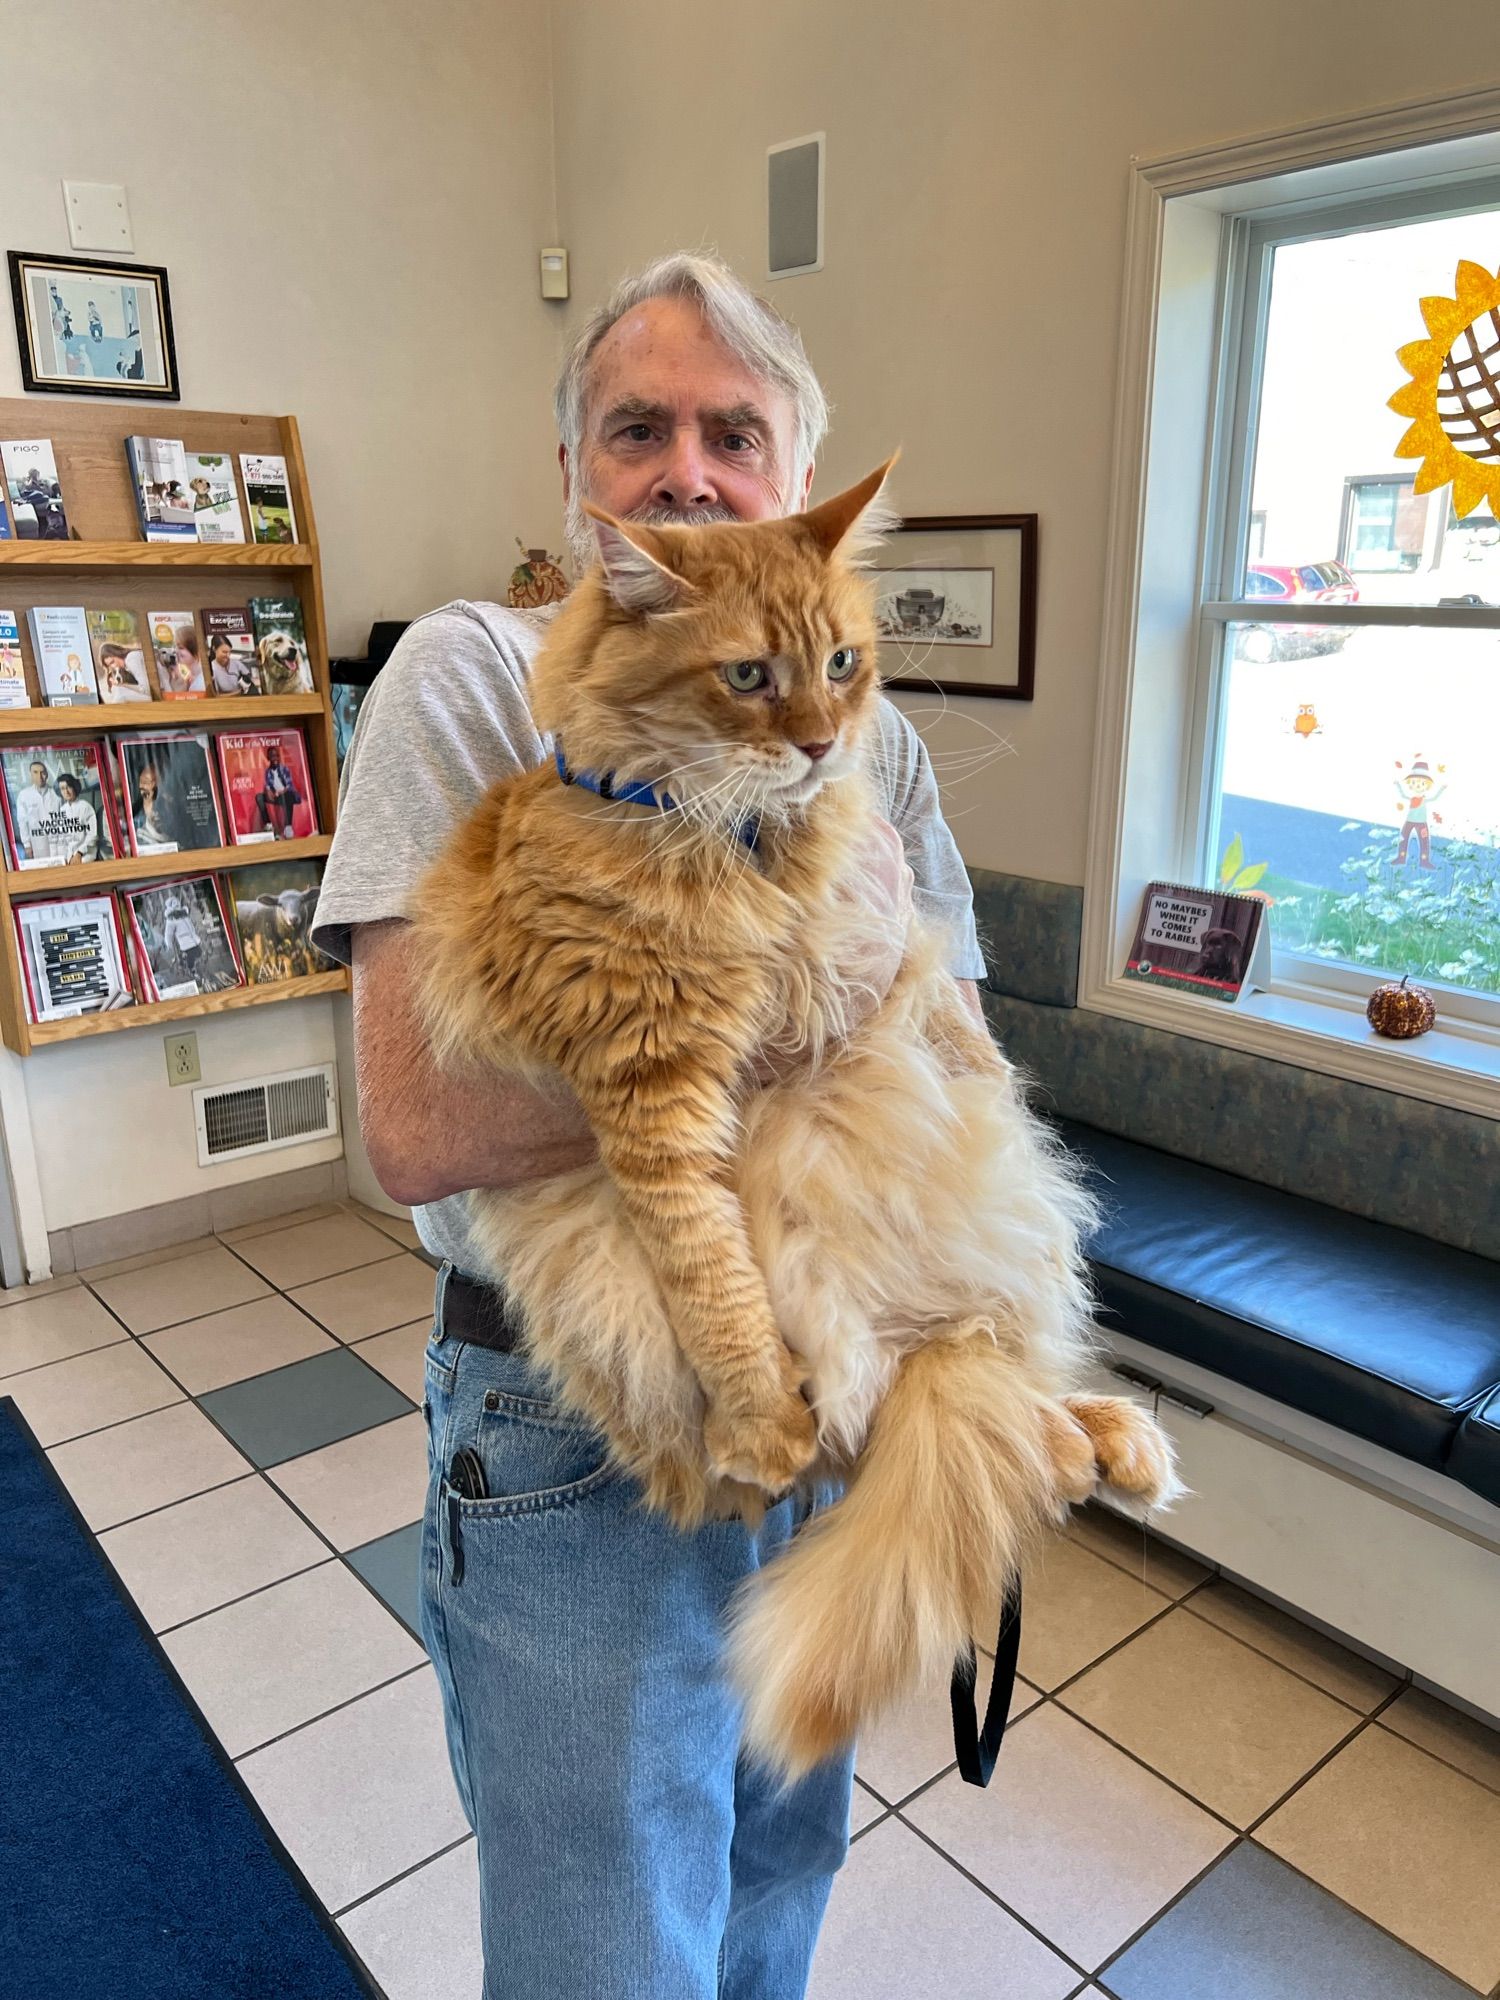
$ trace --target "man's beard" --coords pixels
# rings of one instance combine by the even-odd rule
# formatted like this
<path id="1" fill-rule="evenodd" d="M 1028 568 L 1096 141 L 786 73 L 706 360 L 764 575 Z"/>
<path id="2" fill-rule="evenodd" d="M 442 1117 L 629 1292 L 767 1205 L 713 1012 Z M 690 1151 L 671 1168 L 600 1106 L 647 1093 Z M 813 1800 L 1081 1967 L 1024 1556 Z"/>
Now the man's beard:
<path id="1" fill-rule="evenodd" d="M 565 532 L 577 579 L 586 574 L 598 562 L 598 545 L 592 521 L 584 511 L 585 496 L 575 484 L 571 489 L 566 508 Z M 697 507 L 677 507 L 653 504 L 642 507 L 620 518 L 642 525 L 681 525 L 694 526 L 733 522 L 740 518 L 722 504 Z"/>

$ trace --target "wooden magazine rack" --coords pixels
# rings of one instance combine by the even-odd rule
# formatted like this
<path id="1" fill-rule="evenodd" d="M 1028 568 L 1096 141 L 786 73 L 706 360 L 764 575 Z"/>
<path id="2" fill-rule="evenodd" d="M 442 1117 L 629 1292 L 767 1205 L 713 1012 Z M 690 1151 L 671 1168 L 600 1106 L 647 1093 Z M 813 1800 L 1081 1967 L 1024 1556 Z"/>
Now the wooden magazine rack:
<path id="1" fill-rule="evenodd" d="M 337 802 L 337 771 L 322 587 L 315 524 L 296 420 L 284 418 L 24 398 L 0 400 L 0 438 L 50 437 L 72 540 L 0 540 L 0 605 L 16 612 L 32 707 L 0 710 L 0 744 L 70 736 L 106 738 L 153 723 L 172 728 L 256 727 L 267 722 L 293 721 L 306 732 L 320 834 L 276 843 L 273 857 L 263 845 L 251 844 L 0 873 L 0 1040 L 20 1055 L 55 1042 L 348 989 L 345 969 L 40 1023 L 30 1021 L 12 911 L 13 900 L 49 893 L 70 898 L 136 881 L 232 870 L 265 862 L 322 857 L 329 852 Z M 191 588 L 196 615 L 204 604 L 241 601 L 253 594 L 297 595 L 302 606 L 315 692 L 282 696 L 213 697 L 171 703 L 45 706 L 25 613 L 35 605 L 84 603 L 90 608 L 130 608 L 141 617 Z M 250 526 L 237 464 L 241 452 L 284 456 L 298 535 L 297 544 L 150 543 L 142 537 L 124 439 L 148 428 L 181 439 L 188 450 L 230 453 L 248 533 Z"/>

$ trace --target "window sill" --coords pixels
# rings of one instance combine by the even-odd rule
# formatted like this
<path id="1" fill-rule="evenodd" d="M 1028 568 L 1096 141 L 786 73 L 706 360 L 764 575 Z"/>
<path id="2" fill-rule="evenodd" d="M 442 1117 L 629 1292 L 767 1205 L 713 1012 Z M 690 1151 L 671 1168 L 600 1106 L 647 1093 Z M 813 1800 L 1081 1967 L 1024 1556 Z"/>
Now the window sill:
<path id="1" fill-rule="evenodd" d="M 1233 1008 L 1147 987 L 1137 982 L 1115 978 L 1080 994 L 1080 1006 L 1108 1015 L 1491 1118 L 1500 1118 L 1500 1043 L 1489 1031 L 1466 1022 L 1442 1023 L 1415 1041 L 1390 1041 L 1375 1035 L 1358 1004 L 1284 990 L 1253 994 Z"/>

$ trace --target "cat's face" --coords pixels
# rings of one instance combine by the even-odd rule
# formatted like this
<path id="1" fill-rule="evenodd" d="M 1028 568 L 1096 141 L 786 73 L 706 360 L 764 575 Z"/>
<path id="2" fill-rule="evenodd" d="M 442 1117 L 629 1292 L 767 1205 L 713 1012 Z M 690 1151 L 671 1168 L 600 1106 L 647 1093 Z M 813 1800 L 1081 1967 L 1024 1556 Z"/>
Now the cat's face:
<path id="1" fill-rule="evenodd" d="M 535 690 L 537 720 L 561 734 L 573 765 L 661 783 L 700 818 L 791 818 L 825 786 L 858 768 L 878 700 L 873 590 L 856 557 L 887 469 L 883 468 L 858 486 L 806 514 L 765 522 L 687 528 L 598 520 L 601 566 L 580 589 L 572 624 L 583 644 L 561 673 L 553 650 Z"/>

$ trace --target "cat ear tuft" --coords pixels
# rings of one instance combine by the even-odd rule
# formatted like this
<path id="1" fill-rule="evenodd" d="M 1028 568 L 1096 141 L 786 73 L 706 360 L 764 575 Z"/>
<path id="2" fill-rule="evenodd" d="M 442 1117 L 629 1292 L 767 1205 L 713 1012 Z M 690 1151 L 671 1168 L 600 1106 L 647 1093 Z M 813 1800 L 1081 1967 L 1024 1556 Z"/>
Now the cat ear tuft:
<path id="1" fill-rule="evenodd" d="M 900 516 L 890 502 L 885 499 L 883 490 L 899 455 L 899 451 L 857 484 L 810 510 L 801 518 L 817 544 L 829 557 L 837 550 L 845 562 L 857 566 L 871 558 L 886 534 L 897 526 Z"/>
<path id="2" fill-rule="evenodd" d="M 626 525 L 585 501 L 585 511 L 592 520 L 607 590 L 617 606 L 626 611 L 646 614 L 667 612 L 679 607 L 691 587 L 662 558 L 662 545 L 649 529 L 633 524 Z"/>

